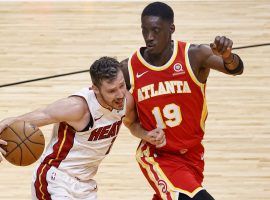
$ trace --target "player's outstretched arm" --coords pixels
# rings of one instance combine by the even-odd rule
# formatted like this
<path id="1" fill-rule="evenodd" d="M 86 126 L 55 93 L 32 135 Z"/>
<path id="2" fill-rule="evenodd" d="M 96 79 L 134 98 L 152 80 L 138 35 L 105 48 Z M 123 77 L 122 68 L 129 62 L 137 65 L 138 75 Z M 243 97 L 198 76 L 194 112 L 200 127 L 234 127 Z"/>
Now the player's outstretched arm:
<path id="1" fill-rule="evenodd" d="M 80 97 L 75 96 L 59 100 L 51 104 L 44 108 L 33 111 L 20 116 L 5 119 L 0 122 L 0 144 L 7 145 L 6 141 L 1 140 L 1 133 L 5 128 L 11 124 L 16 121 L 26 121 L 39 127 L 46 125 L 65 121 L 76 129 L 83 129 L 87 123 L 85 119 L 89 119 L 89 113 L 87 105 L 84 99 Z M 6 153 L 0 146 L 0 153 L 4 154 Z"/>
<path id="2" fill-rule="evenodd" d="M 81 124 L 78 124 L 83 117 L 87 114 L 88 114 L 88 110 L 86 102 L 81 97 L 73 96 L 74 97 L 65 98 L 57 101 L 51 104 L 44 108 L 33 111 L 17 117 L 8 118 L 1 121 L 0 124 L 0 133 L 9 125 L 16 121 L 26 121 L 35 125 L 39 127 L 46 125 L 64 121 L 72 125 L 78 126 Z"/>
<path id="3" fill-rule="evenodd" d="M 165 134 L 163 130 L 159 128 L 154 129 L 150 131 L 147 131 L 141 127 L 141 125 L 139 121 L 135 107 L 135 104 L 132 96 L 128 91 L 126 96 L 127 98 L 127 107 L 126 114 L 123 120 L 123 122 L 133 135 L 154 145 L 158 148 L 163 147 L 165 144 L 166 146 L 166 139 Z"/>
<path id="4" fill-rule="evenodd" d="M 206 45 L 199 45 L 197 46 L 198 50 L 198 54 L 197 59 L 199 60 L 200 66 L 204 68 L 208 68 L 220 71 L 227 74 L 238 75 L 242 74 L 244 69 L 244 66 L 240 56 L 232 52 L 233 41 L 230 39 L 224 36 L 217 36 L 214 41 L 210 45 L 210 47 Z"/>

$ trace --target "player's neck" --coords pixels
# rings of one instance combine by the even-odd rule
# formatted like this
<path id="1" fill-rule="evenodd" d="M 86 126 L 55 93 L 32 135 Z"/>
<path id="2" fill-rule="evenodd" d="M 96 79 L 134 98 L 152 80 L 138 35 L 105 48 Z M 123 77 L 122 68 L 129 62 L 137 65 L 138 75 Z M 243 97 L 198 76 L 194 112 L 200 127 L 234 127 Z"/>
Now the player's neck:
<path id="1" fill-rule="evenodd" d="M 150 64 L 156 66 L 162 66 L 166 64 L 170 59 L 173 53 L 174 48 L 174 44 L 172 40 L 160 54 L 149 54 L 146 50 L 144 54 L 144 59 Z"/>
<path id="2" fill-rule="evenodd" d="M 98 102 L 102 107 L 111 111 L 114 109 L 106 103 L 103 98 L 100 94 L 97 94 L 95 93 L 96 98 Z"/>

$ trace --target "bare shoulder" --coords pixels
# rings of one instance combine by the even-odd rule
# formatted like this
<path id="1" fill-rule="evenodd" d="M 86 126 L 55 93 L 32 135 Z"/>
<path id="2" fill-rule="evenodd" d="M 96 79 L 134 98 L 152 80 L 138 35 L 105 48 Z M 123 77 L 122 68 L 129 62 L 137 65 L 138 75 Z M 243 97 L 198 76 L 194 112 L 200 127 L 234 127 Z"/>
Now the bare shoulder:
<path id="1" fill-rule="evenodd" d="M 88 106 L 86 101 L 83 97 L 77 96 L 71 96 L 65 99 L 66 103 L 70 106 L 72 110 L 78 113 L 85 113 L 89 111 Z"/>
<path id="2" fill-rule="evenodd" d="M 190 60 L 190 62 L 193 68 L 197 68 L 197 70 L 204 68 L 205 64 L 205 62 L 213 53 L 210 47 L 210 46 L 203 44 L 191 44 L 189 49 L 188 53 Z"/>
<path id="3" fill-rule="evenodd" d="M 121 66 L 122 69 L 127 68 L 128 68 L 128 60 L 130 59 L 127 58 L 125 59 L 120 62 Z"/>
<path id="4" fill-rule="evenodd" d="M 199 60 L 201 58 L 206 58 L 213 54 L 212 50 L 211 50 L 210 46 L 203 44 L 191 44 L 189 49 L 189 53 L 190 55 L 194 55 L 194 57 L 195 57 Z"/>
<path id="5" fill-rule="evenodd" d="M 68 120 L 67 119 L 67 123 L 73 127 L 74 129 L 79 131 L 84 129 L 89 122 L 90 116 L 90 112 L 86 101 L 83 97 L 77 96 L 71 96 L 65 99 L 68 101 L 69 107 L 67 112 L 65 113 L 70 116 Z"/>
<path id="6" fill-rule="evenodd" d="M 131 88 L 130 81 L 129 73 L 128 68 L 128 64 L 129 60 L 128 58 L 120 62 L 120 66 L 124 76 L 126 84 L 127 89 L 129 90 Z"/>
<path id="7" fill-rule="evenodd" d="M 124 126 L 130 127 L 137 119 L 137 113 L 135 107 L 135 105 L 133 97 L 130 92 L 127 91 L 126 94 L 126 111 L 125 116 L 123 120 L 123 123 L 126 125 Z"/>
<path id="8" fill-rule="evenodd" d="M 127 112 L 130 110 L 134 109 L 135 104 L 134 101 L 132 94 L 128 91 L 126 93 L 126 104 Z"/>

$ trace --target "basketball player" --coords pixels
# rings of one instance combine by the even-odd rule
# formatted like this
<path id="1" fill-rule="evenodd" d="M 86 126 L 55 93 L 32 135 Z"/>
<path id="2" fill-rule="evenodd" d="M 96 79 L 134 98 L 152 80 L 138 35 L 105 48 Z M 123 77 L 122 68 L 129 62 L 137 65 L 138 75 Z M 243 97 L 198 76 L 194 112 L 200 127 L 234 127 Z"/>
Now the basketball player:
<path id="1" fill-rule="evenodd" d="M 161 2 L 154 2 L 145 7 L 141 16 L 141 23 L 142 33 L 146 46 L 139 49 L 127 60 L 122 62 L 124 72 L 127 84 L 130 82 L 130 91 L 134 98 L 137 108 L 139 118 L 142 125 L 146 130 L 151 130 L 157 127 L 163 128 L 165 133 L 167 142 L 165 146 L 161 148 L 157 148 L 146 141 L 142 141 L 137 150 L 136 158 L 143 173 L 155 192 L 152 200 L 213 200 L 213 197 L 202 187 L 204 164 L 204 148 L 201 142 L 203 138 L 205 129 L 205 122 L 207 115 L 207 108 L 205 98 L 205 89 L 208 76 L 211 69 L 216 70 L 231 75 L 238 75 L 243 73 L 243 63 L 238 55 L 232 52 L 233 41 L 225 37 L 221 37 L 217 36 L 211 46 L 190 44 L 180 41 L 172 40 L 172 35 L 175 30 L 173 9 L 166 4 Z"/>
<path id="2" fill-rule="evenodd" d="M 53 199 L 82 199 L 93 200 L 97 199 L 97 186 L 93 178 L 97 171 L 99 164 L 110 151 L 123 121 L 128 127 L 134 135 L 159 147 L 165 145 L 165 141 L 164 133 L 161 129 L 157 129 L 147 132 L 140 127 L 134 107 L 134 102 L 132 96 L 127 92 L 124 78 L 120 67 L 120 63 L 113 58 L 103 57 L 93 63 L 90 69 L 91 78 L 93 84 L 92 88 L 85 88 L 71 96 L 67 98 L 59 100 L 43 109 L 37 110 L 19 117 L 6 119 L 0 123 L 0 133 L 8 125 L 17 120 L 22 120 L 27 121 L 40 127 L 49 124 L 56 123 L 51 140 L 42 156 L 33 176 L 32 191 L 32 199 L 42 199 L 46 200 Z M 0 148 L 2 153 L 4 151 Z"/>

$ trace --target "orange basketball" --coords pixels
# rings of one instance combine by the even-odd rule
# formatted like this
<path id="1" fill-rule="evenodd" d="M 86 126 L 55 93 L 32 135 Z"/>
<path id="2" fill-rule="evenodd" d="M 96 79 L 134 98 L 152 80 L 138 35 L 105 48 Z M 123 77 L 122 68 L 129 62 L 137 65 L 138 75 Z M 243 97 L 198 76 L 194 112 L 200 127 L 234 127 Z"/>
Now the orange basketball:
<path id="1" fill-rule="evenodd" d="M 18 166 L 26 166 L 31 164 L 38 160 L 42 153 L 44 149 L 45 141 L 44 136 L 40 129 L 34 125 L 27 122 L 21 121 L 17 121 L 8 126 L 1 134 L 0 137 L 1 139 L 6 141 L 8 145 L 0 145 L 7 153 L 4 157 L 11 163 Z"/>

